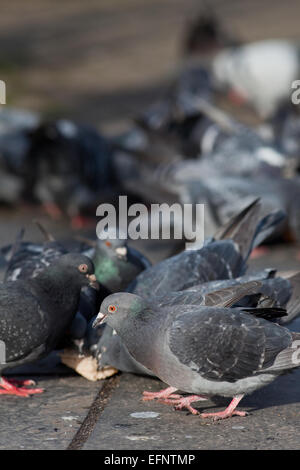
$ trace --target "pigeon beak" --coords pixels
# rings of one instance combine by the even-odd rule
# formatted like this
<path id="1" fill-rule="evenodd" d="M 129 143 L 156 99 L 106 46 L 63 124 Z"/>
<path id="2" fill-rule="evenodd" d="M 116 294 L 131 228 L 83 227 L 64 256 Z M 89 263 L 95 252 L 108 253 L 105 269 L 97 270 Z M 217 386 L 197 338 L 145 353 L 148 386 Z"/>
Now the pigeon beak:
<path id="1" fill-rule="evenodd" d="M 90 282 L 89 281 L 89 286 L 97 290 L 101 289 L 100 288 L 100 287 L 99 283 L 98 283 L 95 275 L 93 274 L 85 276 L 88 278 Z"/>
<path id="2" fill-rule="evenodd" d="M 118 257 L 122 259 L 126 259 L 127 253 L 127 247 L 119 247 L 115 249 L 115 251 Z"/>
<path id="3" fill-rule="evenodd" d="M 94 322 L 93 323 L 92 327 L 95 328 L 102 324 L 104 322 L 107 315 L 105 314 L 101 314 L 103 313 L 99 312 Z"/>

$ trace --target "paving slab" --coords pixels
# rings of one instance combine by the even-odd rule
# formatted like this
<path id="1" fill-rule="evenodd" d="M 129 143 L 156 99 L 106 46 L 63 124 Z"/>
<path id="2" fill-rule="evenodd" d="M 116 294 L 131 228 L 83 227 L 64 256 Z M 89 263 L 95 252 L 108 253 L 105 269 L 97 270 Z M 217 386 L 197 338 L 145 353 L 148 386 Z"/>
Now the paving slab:
<path id="1" fill-rule="evenodd" d="M 141 395 L 143 390 L 158 391 L 164 386 L 159 380 L 126 374 L 122 374 L 119 386 L 115 391 L 84 446 L 83 450 L 139 450 L 144 449 L 151 450 L 240 449 L 300 449 L 300 394 L 299 390 L 300 371 L 281 377 L 274 383 L 250 396 L 244 398 L 239 408 L 250 412 L 247 417 L 238 417 L 216 422 L 205 420 L 198 416 L 194 416 L 185 411 L 176 411 L 170 406 L 155 402 L 142 402 Z M 228 399 L 217 398 L 212 401 L 197 403 L 195 407 L 204 411 L 221 411 L 228 403 Z"/>
<path id="2" fill-rule="evenodd" d="M 43 375 L 36 377 L 30 377 L 36 380 L 38 386 L 45 389 L 44 393 L 26 398 L 11 396 L 1 396 L 0 405 L 1 426 L 0 443 L 0 449 L 13 450 L 49 450 L 53 449 L 62 450 L 67 448 L 80 428 L 88 413 L 90 408 L 104 382 L 89 382 L 78 375 L 56 376 Z"/>
<path id="3" fill-rule="evenodd" d="M 300 247 L 296 245 L 290 244 L 283 245 L 285 244 L 271 245 L 271 244 L 266 246 L 266 252 L 261 256 L 257 258 L 251 258 L 248 263 L 249 267 L 249 272 L 261 270 L 267 268 L 273 268 L 281 271 L 296 270 L 300 270 Z"/>
<path id="4" fill-rule="evenodd" d="M 243 399 L 239 408 L 250 412 L 246 418 L 238 417 L 214 423 L 210 420 L 203 420 L 198 416 L 193 416 L 185 411 L 174 411 L 172 407 L 155 402 L 142 402 L 141 397 L 143 390 L 159 391 L 164 385 L 159 380 L 127 374 L 122 374 L 119 384 L 83 447 L 86 450 L 96 449 L 107 450 L 141 449 L 156 450 L 237 449 L 300 449 L 299 429 L 300 425 L 300 369 L 279 378 L 268 386 Z M 292 246 L 271 246 L 267 254 L 259 258 L 251 260 L 249 264 L 252 271 L 271 267 L 282 271 L 300 269 L 300 263 L 297 259 L 297 248 Z M 217 397 L 204 403 L 199 403 L 199 410 L 220 411 L 228 405 L 228 399 Z M 287 326 L 294 331 L 300 331 L 300 317 Z"/>

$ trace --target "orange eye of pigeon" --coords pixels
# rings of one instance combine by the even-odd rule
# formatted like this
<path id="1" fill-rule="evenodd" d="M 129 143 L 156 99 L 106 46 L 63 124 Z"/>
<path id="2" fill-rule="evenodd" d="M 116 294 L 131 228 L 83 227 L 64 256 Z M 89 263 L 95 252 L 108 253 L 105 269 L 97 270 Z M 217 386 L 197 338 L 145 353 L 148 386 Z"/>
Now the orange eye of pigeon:
<path id="1" fill-rule="evenodd" d="M 110 313 L 114 313 L 117 309 L 114 305 L 110 305 L 108 308 L 108 310 Z"/>
<path id="2" fill-rule="evenodd" d="M 89 272 L 88 271 L 88 266 L 85 264 L 81 264 L 78 268 L 80 272 L 85 273 Z"/>
<path id="3" fill-rule="evenodd" d="M 107 241 L 105 243 L 107 247 L 111 247 L 111 242 Z"/>

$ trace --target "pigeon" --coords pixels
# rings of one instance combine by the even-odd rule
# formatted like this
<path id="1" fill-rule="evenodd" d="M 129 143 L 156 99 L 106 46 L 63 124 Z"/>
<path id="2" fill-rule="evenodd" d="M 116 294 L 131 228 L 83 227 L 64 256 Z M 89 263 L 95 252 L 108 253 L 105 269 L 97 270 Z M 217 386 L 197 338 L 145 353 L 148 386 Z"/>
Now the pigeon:
<path id="1" fill-rule="evenodd" d="M 182 189 L 180 198 L 183 203 L 205 203 L 210 216 L 214 221 L 216 227 L 238 210 L 245 204 L 254 197 L 260 197 L 262 204 L 262 209 L 265 214 L 275 210 L 281 210 L 285 215 L 282 220 L 282 223 L 277 225 L 277 229 L 272 234 L 278 238 L 284 236 L 288 227 L 292 239 L 296 241 L 300 240 L 300 236 L 299 211 L 297 202 L 300 196 L 300 178 L 289 179 L 279 178 L 268 178 L 258 177 L 253 179 L 240 177 L 229 177 L 218 175 L 220 176 L 185 183 Z"/>
<path id="2" fill-rule="evenodd" d="M 259 311 L 253 307 L 260 307 L 259 313 L 261 317 L 284 325 L 290 322 L 299 315 L 300 307 L 299 289 L 300 285 L 300 272 L 285 277 L 275 277 L 277 271 L 271 270 L 266 270 L 262 272 L 244 276 L 235 279 L 212 281 L 204 283 L 182 291 L 174 292 L 152 299 L 152 303 L 157 306 L 188 305 L 198 305 L 217 306 L 219 302 L 224 303 L 227 298 L 229 303 L 234 302 L 234 306 L 251 307 L 254 315 Z M 100 367 L 111 366 L 121 371 L 144 375 L 155 375 L 133 358 L 119 336 L 107 325 L 104 332 L 93 351 Z M 287 308 L 284 316 L 280 311 L 278 316 L 269 316 L 271 306 Z M 264 311 L 263 307 L 267 307 Z"/>
<path id="3" fill-rule="evenodd" d="M 7 107 L 2 106 L 0 110 L 0 167 L 1 171 L 0 180 L 0 201 L 8 204 L 13 205 L 23 202 L 24 180 L 23 170 L 26 165 L 27 154 L 30 143 L 28 132 L 34 129 L 38 125 L 39 119 L 38 114 L 20 109 Z"/>
<path id="4" fill-rule="evenodd" d="M 14 281 L 20 279 L 35 278 L 45 267 L 50 265 L 52 261 L 67 253 L 67 250 L 49 234 L 44 231 L 43 227 L 39 224 L 38 226 L 42 229 L 46 237 L 45 243 L 40 244 L 22 241 L 25 232 L 22 229 L 14 244 L 2 248 L 1 252 L 6 255 L 8 262 L 4 277 L 4 281 Z"/>
<path id="5" fill-rule="evenodd" d="M 196 125 L 199 133 L 199 126 L 206 127 L 208 119 L 194 103 L 198 99 L 203 99 L 207 102 L 212 101 L 212 88 L 210 72 L 204 66 L 190 64 L 182 69 L 168 87 L 165 94 L 160 100 L 153 103 L 144 111 L 134 118 L 134 127 L 123 135 L 115 140 L 115 147 L 131 156 L 139 157 L 141 164 L 146 161 L 153 163 L 170 162 L 177 158 L 183 159 L 188 156 L 192 157 L 197 155 L 198 148 L 192 137 Z M 126 175 L 121 175 L 118 169 L 121 181 Z M 121 165 L 117 161 L 117 166 Z"/>
<path id="6" fill-rule="evenodd" d="M 11 383 L 2 376 L 3 372 L 18 365 L 32 362 L 45 356 L 56 347 L 63 337 L 70 325 L 77 311 L 81 289 L 86 286 L 97 287 L 96 279 L 94 275 L 94 267 L 92 261 L 84 255 L 74 253 L 63 255 L 41 271 L 37 277 L 31 279 L 0 283 L 0 340 L 5 344 L 5 360 L 0 366 L 0 394 L 11 394 L 19 396 L 28 396 L 35 393 L 41 393 L 42 389 L 28 389 L 22 386 L 17 387 L 15 381 Z M 28 380 L 22 385 L 28 385 Z"/>
<path id="7" fill-rule="evenodd" d="M 274 116 L 283 103 L 290 103 L 291 87 L 293 81 L 298 79 L 299 75 L 299 44 L 287 40 L 271 39 L 241 45 L 240 47 L 227 48 L 217 53 L 213 59 L 211 67 L 216 89 L 222 91 L 226 90 L 233 96 L 238 97 L 240 102 L 245 102 L 253 107 L 253 108 L 262 119 L 269 119 Z"/>
<path id="8" fill-rule="evenodd" d="M 260 214 L 261 207 L 258 198 L 249 204 L 229 221 L 213 238 L 208 238 L 201 249 L 186 250 L 153 266 L 140 273 L 137 277 L 128 287 L 127 291 L 140 295 L 144 298 L 151 298 L 164 295 L 169 292 L 183 290 L 198 284 L 219 279 L 231 279 L 243 275 L 246 270 L 246 262 L 253 248 L 260 244 L 265 237 L 269 236 L 284 216 L 282 212 L 278 211 L 267 215 L 261 219 Z"/>
<path id="9" fill-rule="evenodd" d="M 205 302 L 205 295 L 229 287 L 229 295 L 233 294 L 230 288 L 252 281 L 263 281 L 260 292 L 264 286 L 265 296 L 270 296 L 273 302 L 284 307 L 292 295 L 296 297 L 297 285 L 297 280 L 292 282 L 283 280 L 274 279 L 276 272 L 272 270 L 266 270 L 260 273 L 238 277 L 246 270 L 246 262 L 253 247 L 272 231 L 280 219 L 280 214 L 260 220 L 260 202 L 256 199 L 242 211 L 226 223 L 215 235 L 215 240 L 211 239 L 206 241 L 206 246 L 198 250 L 189 250 L 163 261 L 141 273 L 133 283 L 127 289 L 160 305 L 169 303 L 196 304 L 200 302 Z M 100 367 L 111 365 L 117 369 L 129 372 L 145 374 L 144 367 L 131 358 L 125 346 L 117 335 L 113 335 L 113 331 L 106 326 L 105 335 L 102 336 L 94 350 Z M 299 302 L 292 299 L 289 309 L 289 320 L 297 315 Z M 248 306 L 256 306 L 252 299 Z M 273 282 L 273 285 L 266 285 Z M 236 250 L 240 251 L 240 255 Z"/>
<path id="10" fill-rule="evenodd" d="M 118 293 L 107 297 L 102 303 L 99 313 L 94 323 L 95 327 L 104 321 L 117 331 L 132 356 L 169 386 L 167 389 L 158 393 L 144 392 L 144 400 L 159 398 L 165 402 L 176 405 L 177 409 L 187 408 L 193 414 L 200 413 L 190 404 L 196 401 L 204 400 L 213 395 L 231 397 L 232 401 L 224 411 L 215 413 L 201 413 L 201 418 L 225 419 L 234 415 L 245 416 L 247 412 L 236 410 L 238 404 L 244 396 L 270 383 L 280 375 L 300 365 L 300 334 L 291 332 L 287 329 L 260 317 L 258 308 L 255 315 L 246 308 L 195 306 L 174 305 L 166 307 L 155 307 L 141 297 L 131 293 Z M 175 394 L 178 389 L 191 395 L 186 397 Z M 270 308 L 270 314 L 278 315 L 275 308 Z"/>
<path id="11" fill-rule="evenodd" d="M 232 36 L 231 32 L 226 30 L 213 9 L 206 1 L 205 3 L 204 10 L 194 18 L 188 22 L 183 39 L 183 52 L 185 56 L 200 56 L 201 59 L 214 54 L 225 47 L 236 46 L 240 44 L 236 37 Z"/>
<path id="12" fill-rule="evenodd" d="M 37 221 L 34 221 L 46 239 L 43 243 L 22 242 L 24 232 L 22 229 L 14 244 L 2 248 L 1 251 L 8 261 L 4 277 L 4 281 L 11 281 L 31 279 L 37 277 L 44 268 L 63 255 L 69 252 L 61 242 L 54 239 L 52 235 L 46 231 L 44 227 Z M 76 343 L 80 350 L 81 350 L 85 334 L 88 327 L 88 323 L 91 319 L 98 312 L 102 300 L 111 292 L 103 286 L 99 285 L 99 289 L 95 289 L 88 286 L 84 286 L 81 292 L 78 310 L 70 328 L 64 341 L 66 343 L 70 342 L 73 347 Z M 87 256 L 91 253 L 91 247 L 83 243 L 82 241 L 72 240 L 72 252 L 78 252 Z"/>
<path id="13" fill-rule="evenodd" d="M 265 136 L 260 128 L 255 129 L 234 119 L 225 112 L 203 98 L 184 95 L 183 98 L 187 106 L 193 106 L 194 110 L 207 118 L 206 124 L 196 124 L 191 137 L 198 145 L 198 157 L 201 153 L 201 160 L 187 159 L 177 162 L 166 164 L 166 172 L 169 167 L 177 181 L 182 181 L 193 178 L 195 174 L 209 177 L 211 173 L 216 174 L 236 176 L 253 177 L 258 175 L 277 176 L 294 175 L 297 165 L 297 157 L 286 153 L 277 142 Z"/>
<path id="14" fill-rule="evenodd" d="M 52 217 L 58 216 L 63 213 L 73 218 L 79 216 L 84 212 L 97 207 L 97 195 L 107 189 L 109 192 L 114 180 L 112 166 L 112 151 L 110 143 L 93 128 L 89 126 L 77 124 L 68 120 L 61 119 L 56 121 L 44 121 L 30 134 L 30 145 L 28 151 L 24 170 L 25 186 L 24 194 L 27 199 L 42 204 Z"/>
<path id="15" fill-rule="evenodd" d="M 116 234 L 114 228 L 101 233 L 97 242 L 94 255 L 92 258 L 95 266 L 95 273 L 97 280 L 111 292 L 118 292 L 126 289 L 130 282 L 134 280 L 139 273 L 151 266 L 150 261 L 143 255 L 132 247 L 127 245 L 127 241 L 125 235 L 120 232 Z"/>

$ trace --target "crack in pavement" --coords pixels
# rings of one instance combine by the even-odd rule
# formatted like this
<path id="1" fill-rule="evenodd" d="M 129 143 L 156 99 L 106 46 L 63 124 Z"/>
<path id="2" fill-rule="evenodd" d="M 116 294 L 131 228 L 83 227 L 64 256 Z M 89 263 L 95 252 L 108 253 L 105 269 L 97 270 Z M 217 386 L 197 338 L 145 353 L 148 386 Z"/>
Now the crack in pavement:
<path id="1" fill-rule="evenodd" d="M 98 393 L 95 399 L 90 408 L 88 413 L 81 426 L 75 435 L 67 449 L 68 450 L 80 450 L 83 446 L 89 437 L 96 423 L 104 410 L 110 399 L 113 392 L 119 385 L 120 380 L 120 376 L 119 374 L 107 379 L 106 378 L 102 387 Z"/>

